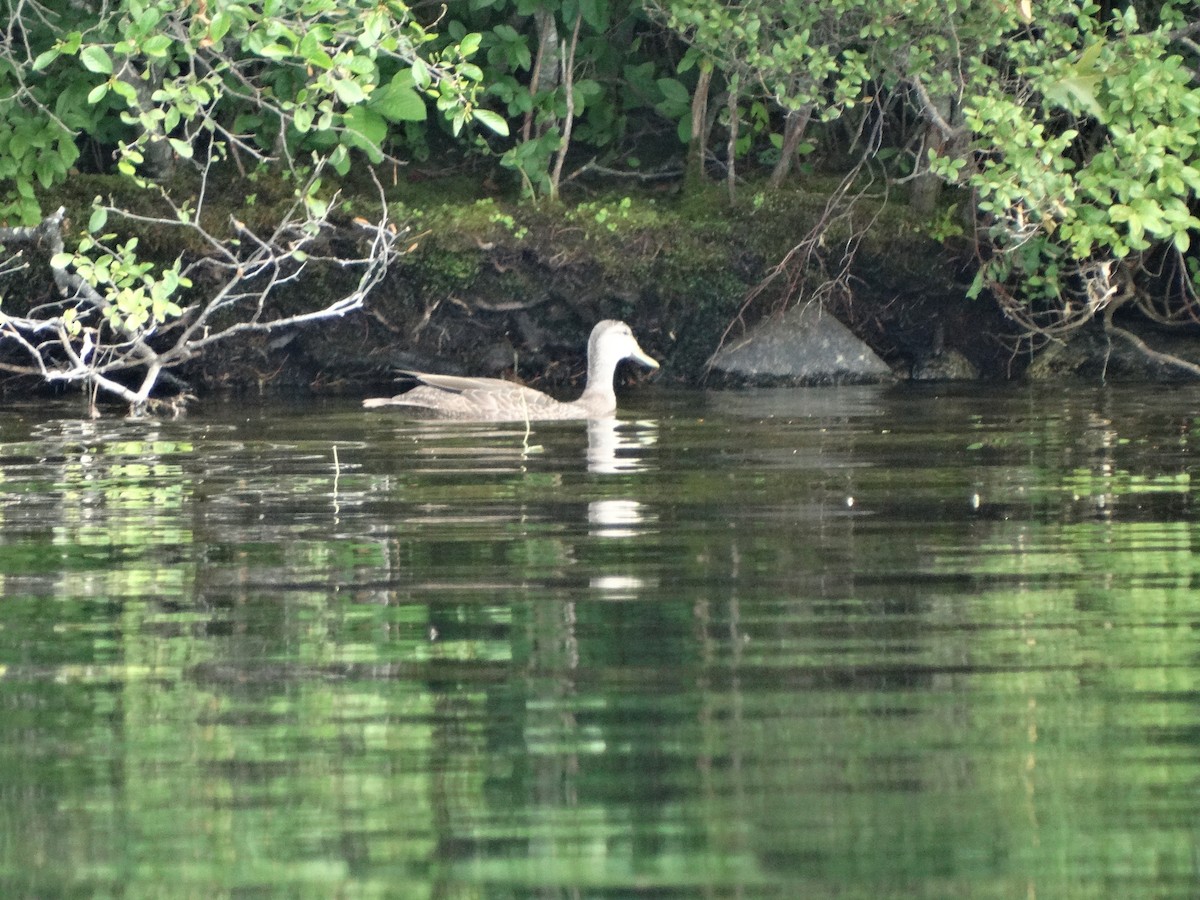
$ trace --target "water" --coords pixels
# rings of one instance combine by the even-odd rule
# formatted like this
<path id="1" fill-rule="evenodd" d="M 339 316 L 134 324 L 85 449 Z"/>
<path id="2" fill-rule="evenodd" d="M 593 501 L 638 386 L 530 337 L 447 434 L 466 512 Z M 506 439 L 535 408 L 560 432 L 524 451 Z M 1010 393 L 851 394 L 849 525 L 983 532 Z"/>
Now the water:
<path id="1" fill-rule="evenodd" d="M 1200 389 L 988 389 L 981 386 L 673 394 L 645 388 L 629 398 L 620 424 L 463 425 L 417 422 L 340 403 L 285 407 L 205 406 L 183 422 L 80 422 L 69 408 L 9 410 L 0 427 L 0 897 L 915 897 L 1200 897 L 1200 552 L 1193 460 L 1200 437 Z"/>

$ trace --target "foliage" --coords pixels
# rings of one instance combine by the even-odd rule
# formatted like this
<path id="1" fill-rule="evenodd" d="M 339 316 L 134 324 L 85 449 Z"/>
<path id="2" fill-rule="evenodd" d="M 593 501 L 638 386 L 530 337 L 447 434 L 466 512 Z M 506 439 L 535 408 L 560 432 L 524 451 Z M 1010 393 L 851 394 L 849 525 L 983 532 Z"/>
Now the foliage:
<path id="1" fill-rule="evenodd" d="M 1090 0 L 1000 3 L 983 0 L 751 0 L 731 8 L 709 0 L 656 0 L 660 17 L 691 44 L 691 50 L 783 114 L 813 106 L 826 122 L 867 103 L 879 109 L 856 124 L 868 154 L 887 144 L 921 151 L 910 157 L 915 185 L 931 175 L 973 190 L 983 249 L 975 292 L 988 286 L 1027 329 L 1049 335 L 1078 325 L 1111 305 L 1135 296 L 1157 318 L 1200 315 L 1193 244 L 1200 228 L 1200 90 L 1195 83 L 1200 27 L 1194 4 L 1176 0 L 1144 5 L 1141 19 L 1135 3 L 1112 15 Z M 1145 301 L 1149 261 L 1156 260 L 1157 290 L 1175 299 L 1171 309 Z M 913 131 L 907 111 L 917 112 L 919 127 Z"/>
<path id="2" fill-rule="evenodd" d="M 11 6 L 8 36 L 0 51 L 0 174 L 7 188 L 0 213 L 16 224 L 0 233 L 10 246 L 48 239 L 52 255 L 50 266 L 63 299 L 26 316 L 2 316 L 0 343 L 16 349 L 25 362 L 5 361 L 7 370 L 99 386 L 143 408 L 163 369 L 179 363 L 219 336 L 307 321 L 313 312 L 272 319 L 265 302 L 276 288 L 297 279 L 315 252 L 330 265 L 361 269 L 363 278 L 348 296 L 334 300 L 321 314 L 341 314 L 356 305 L 387 263 L 396 234 L 382 210 L 362 255 L 330 253 L 327 242 L 332 206 L 324 178 L 348 174 L 353 153 L 379 164 L 386 155 L 390 124 L 424 120 L 427 102 L 434 104 L 456 134 L 471 120 L 503 130 L 505 124 L 474 105 L 481 71 L 468 59 L 480 44 L 478 34 L 432 48 L 429 35 L 399 0 L 266 0 L 203 0 L 181 6 L 167 0 L 127 0 L 84 14 L 69 0 Z M 86 232 L 73 250 L 64 247 L 63 210 L 45 218 L 36 193 L 64 182 L 86 144 L 112 152 L 119 175 L 159 196 L 158 210 L 150 217 L 111 206 L 98 196 Z M 220 227 L 209 217 L 218 165 L 228 161 L 238 170 L 268 168 L 294 190 L 294 203 L 261 234 L 235 219 Z M 201 259 L 159 267 L 138 259 L 136 240 L 119 237 L 121 219 L 186 232 L 205 249 Z M 201 270 L 212 289 L 204 296 L 183 297 Z M 143 369 L 141 384 L 131 388 L 113 375 Z M 171 180 L 179 161 L 192 165 L 195 177 Z M 174 326 L 180 335 L 164 342 L 161 335 Z"/>
<path id="3" fill-rule="evenodd" d="M 1000 65 L 989 67 L 991 89 L 980 91 L 965 108 L 977 152 L 978 166 L 942 161 L 940 171 L 975 188 L 994 252 L 977 279 L 976 288 L 1019 284 L 1020 307 L 1049 306 L 1044 318 L 1024 317 L 1030 326 L 1048 332 L 1071 327 L 1131 296 L 1151 254 L 1165 255 L 1167 269 L 1183 275 L 1200 223 L 1195 213 L 1200 190 L 1200 90 L 1180 55 L 1172 51 L 1179 10 L 1166 3 L 1159 24 L 1143 30 L 1132 8 L 1105 21 L 1094 4 L 1059 3 L 1047 11 L 1041 30 L 1009 45 Z M 1184 278 L 1174 311 L 1195 315 L 1197 282 Z"/>
<path id="4" fill-rule="evenodd" d="M 639 162 L 629 146 L 633 131 L 650 122 L 651 132 L 667 124 L 674 129 L 680 96 L 685 104 L 689 91 L 669 76 L 677 59 L 662 56 L 662 42 L 671 43 L 646 17 L 642 0 L 491 0 L 487 2 L 450 3 L 446 33 L 452 38 L 472 32 L 482 34 L 480 61 L 489 98 L 499 104 L 513 138 L 507 143 L 488 136 L 504 167 L 517 173 L 527 196 L 555 196 L 562 180 L 563 160 L 574 143 L 587 148 L 590 153 L 636 167 Z"/>

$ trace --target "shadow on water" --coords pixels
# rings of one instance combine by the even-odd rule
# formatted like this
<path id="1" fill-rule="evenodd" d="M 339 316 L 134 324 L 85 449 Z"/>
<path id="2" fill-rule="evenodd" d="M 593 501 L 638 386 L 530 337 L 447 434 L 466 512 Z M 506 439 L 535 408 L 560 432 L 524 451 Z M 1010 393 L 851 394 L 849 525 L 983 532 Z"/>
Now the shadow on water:
<path id="1" fill-rule="evenodd" d="M 623 897 L 1195 897 L 1200 763 L 1197 516 L 1191 477 L 1200 390 L 986 388 L 979 385 L 694 393 L 643 390 L 618 421 L 521 425 L 441 423 L 361 411 L 348 402 L 206 408 L 182 422 L 83 422 L 50 409 L 13 409 L 0 418 L 0 891 L 3 895 Z"/>

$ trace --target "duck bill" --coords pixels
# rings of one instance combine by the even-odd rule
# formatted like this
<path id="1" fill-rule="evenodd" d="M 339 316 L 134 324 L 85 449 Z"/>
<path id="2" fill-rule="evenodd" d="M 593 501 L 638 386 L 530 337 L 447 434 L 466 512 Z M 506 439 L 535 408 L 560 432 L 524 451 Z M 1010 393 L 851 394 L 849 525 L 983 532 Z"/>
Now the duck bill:
<path id="1" fill-rule="evenodd" d="M 660 368 L 660 363 L 644 352 L 639 345 L 635 347 L 629 358 L 633 359 L 652 370 L 656 370 Z"/>

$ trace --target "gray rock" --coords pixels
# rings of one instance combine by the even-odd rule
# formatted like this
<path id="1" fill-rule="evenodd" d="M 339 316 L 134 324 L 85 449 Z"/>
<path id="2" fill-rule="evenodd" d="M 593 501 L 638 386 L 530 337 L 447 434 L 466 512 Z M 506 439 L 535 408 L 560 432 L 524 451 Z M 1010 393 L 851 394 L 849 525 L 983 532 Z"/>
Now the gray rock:
<path id="1" fill-rule="evenodd" d="M 760 322 L 743 335 L 720 348 L 709 360 L 709 368 L 726 380 L 737 383 L 766 385 L 797 384 L 873 383 L 892 378 L 891 370 L 872 350 L 818 303 L 811 302 L 789 310 L 779 317 L 771 317 Z"/>
<path id="2" fill-rule="evenodd" d="M 1036 381 L 1056 380 L 1065 377 L 1077 377 L 1092 381 L 1123 382 L 1166 382 L 1196 380 L 1197 376 L 1193 366 L 1200 364 L 1200 342 L 1192 335 L 1146 325 L 1108 334 L 1099 322 L 1090 327 L 1081 328 L 1065 341 L 1055 341 L 1042 348 L 1025 371 L 1025 378 Z M 1131 334 L 1143 342 L 1145 350 L 1123 335 Z"/>
<path id="3" fill-rule="evenodd" d="M 946 350 L 939 354 L 929 357 L 913 367 L 911 378 L 916 381 L 939 381 L 974 380 L 978 378 L 978 372 L 973 364 L 961 353 L 956 350 Z"/>

